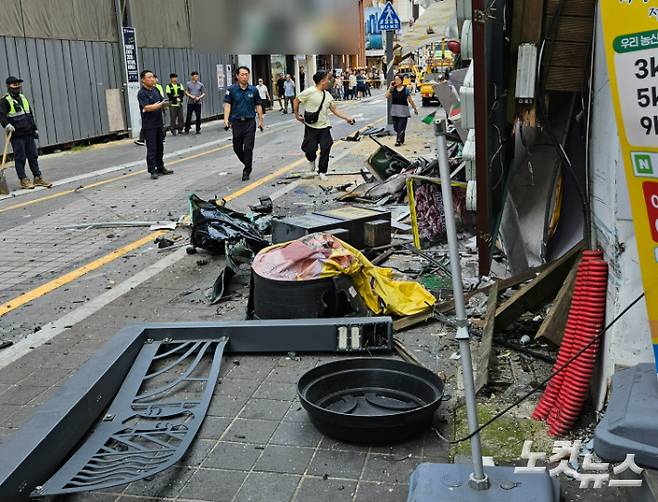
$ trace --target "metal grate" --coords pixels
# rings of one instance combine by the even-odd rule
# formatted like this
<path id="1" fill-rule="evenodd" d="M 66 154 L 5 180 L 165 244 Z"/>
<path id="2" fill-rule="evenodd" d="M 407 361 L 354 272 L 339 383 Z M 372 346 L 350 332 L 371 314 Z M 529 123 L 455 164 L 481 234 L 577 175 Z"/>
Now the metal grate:
<path id="1" fill-rule="evenodd" d="M 197 432 L 206 414 L 219 374 L 222 356 L 227 342 L 227 337 L 212 341 L 195 341 L 173 342 L 167 339 L 160 342 L 147 340 L 107 412 L 73 456 L 41 487 L 36 488 L 31 496 L 47 496 L 110 488 L 152 476 L 175 464 L 182 458 Z"/>

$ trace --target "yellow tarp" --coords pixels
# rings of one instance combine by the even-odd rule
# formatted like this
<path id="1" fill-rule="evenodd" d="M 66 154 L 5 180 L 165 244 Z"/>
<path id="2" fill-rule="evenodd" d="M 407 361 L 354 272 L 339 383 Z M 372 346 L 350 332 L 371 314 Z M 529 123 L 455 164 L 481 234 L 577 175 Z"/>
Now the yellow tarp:
<path id="1" fill-rule="evenodd" d="M 395 280 L 391 269 L 374 266 L 361 252 L 330 234 L 317 233 L 286 243 L 271 246 L 260 251 L 253 262 L 253 268 L 259 275 L 275 280 L 308 280 L 346 275 L 351 277 L 355 288 L 369 309 L 376 314 L 405 316 L 416 314 L 436 303 L 436 299 L 418 282 Z"/>

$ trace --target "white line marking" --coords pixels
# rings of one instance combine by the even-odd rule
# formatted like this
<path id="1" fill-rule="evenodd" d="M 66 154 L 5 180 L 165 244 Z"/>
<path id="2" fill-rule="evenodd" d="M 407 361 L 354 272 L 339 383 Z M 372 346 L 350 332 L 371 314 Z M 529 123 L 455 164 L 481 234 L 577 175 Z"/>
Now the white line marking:
<path id="1" fill-rule="evenodd" d="M 183 247 L 156 262 L 110 290 L 93 299 L 84 305 L 54 321 L 43 326 L 41 330 L 19 341 L 12 346 L 3 350 L 0 354 L 0 369 L 4 368 L 38 347 L 46 343 L 72 326 L 91 316 L 132 289 L 158 274 L 170 266 L 176 263 L 186 256 L 186 251 Z"/>

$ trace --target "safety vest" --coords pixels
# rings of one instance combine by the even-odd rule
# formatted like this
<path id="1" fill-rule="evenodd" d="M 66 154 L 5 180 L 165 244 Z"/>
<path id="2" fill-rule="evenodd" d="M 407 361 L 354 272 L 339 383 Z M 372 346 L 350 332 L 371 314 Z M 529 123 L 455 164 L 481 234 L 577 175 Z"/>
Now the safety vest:
<path id="1" fill-rule="evenodd" d="M 171 106 L 174 107 L 179 107 L 181 104 L 182 100 L 178 100 L 179 93 L 182 93 L 184 87 L 180 84 L 172 84 L 174 85 L 167 84 L 165 90 L 166 88 L 166 93 L 168 96 L 171 92 L 172 93 L 177 102 L 175 103 L 172 102 Z"/>
<path id="2" fill-rule="evenodd" d="M 165 92 L 164 94 L 163 87 L 159 84 L 155 84 L 155 87 L 163 98 L 165 97 Z"/>
<path id="3" fill-rule="evenodd" d="M 166 89 L 166 93 L 168 94 L 173 91 L 173 94 L 176 98 L 179 94 L 179 92 L 183 90 L 183 86 L 180 84 L 172 84 L 174 85 L 167 84 Z"/>
<path id="4" fill-rule="evenodd" d="M 21 101 L 21 106 L 22 110 L 16 111 L 15 103 L 18 101 L 9 94 L 6 94 L 4 98 L 8 102 L 9 106 L 9 110 L 8 117 L 11 118 L 26 114 L 30 112 L 30 108 L 29 103 L 26 97 L 22 94 L 18 95 Z"/>

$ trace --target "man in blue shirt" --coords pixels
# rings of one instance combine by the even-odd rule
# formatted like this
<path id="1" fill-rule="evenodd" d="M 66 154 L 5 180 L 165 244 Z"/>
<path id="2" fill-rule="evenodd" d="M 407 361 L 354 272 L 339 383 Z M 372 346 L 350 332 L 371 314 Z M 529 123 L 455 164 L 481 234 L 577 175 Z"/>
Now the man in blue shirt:
<path id="1" fill-rule="evenodd" d="M 142 86 L 137 96 L 141 113 L 142 123 L 142 129 L 145 139 L 147 151 L 146 159 L 148 172 L 150 173 L 152 179 L 158 179 L 159 174 L 164 175 L 173 174 L 173 171 L 165 168 L 163 159 L 164 149 L 163 138 L 164 140 L 163 117 L 162 110 L 168 106 L 168 102 L 155 87 L 156 79 L 153 73 L 149 70 L 143 70 L 141 74 Z"/>
<path id="2" fill-rule="evenodd" d="M 250 70 L 244 66 L 237 68 L 237 77 L 238 83 L 228 87 L 224 100 L 224 117 L 225 129 L 232 128 L 234 150 L 237 156 L 244 166 L 242 181 L 248 180 L 252 171 L 252 164 L 256 127 L 255 119 L 258 114 L 258 127 L 263 131 L 263 113 L 261 99 L 257 88 L 249 84 Z"/>

